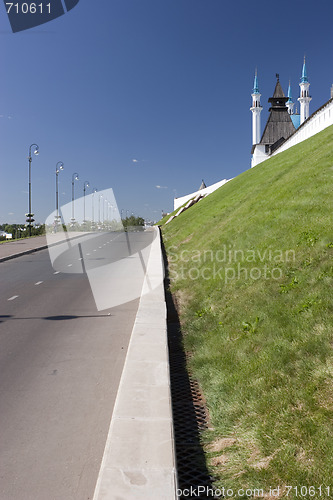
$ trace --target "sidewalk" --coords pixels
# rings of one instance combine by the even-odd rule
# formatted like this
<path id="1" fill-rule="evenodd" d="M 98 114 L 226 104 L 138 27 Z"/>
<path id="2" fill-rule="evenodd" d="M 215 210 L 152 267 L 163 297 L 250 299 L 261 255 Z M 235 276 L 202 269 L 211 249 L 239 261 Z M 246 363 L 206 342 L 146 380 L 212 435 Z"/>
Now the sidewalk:
<path id="1" fill-rule="evenodd" d="M 11 259 L 16 257 L 34 252 L 38 250 L 45 249 L 47 248 L 46 235 L 27 238 L 11 241 L 5 242 L 0 244 L 0 262 Z"/>
<path id="2" fill-rule="evenodd" d="M 169 363 L 167 341 L 166 307 L 164 291 L 164 271 L 159 229 L 153 228 L 156 233 L 150 252 L 145 282 L 118 391 L 100 472 L 93 500 L 176 500 L 176 470 L 170 388 Z"/>

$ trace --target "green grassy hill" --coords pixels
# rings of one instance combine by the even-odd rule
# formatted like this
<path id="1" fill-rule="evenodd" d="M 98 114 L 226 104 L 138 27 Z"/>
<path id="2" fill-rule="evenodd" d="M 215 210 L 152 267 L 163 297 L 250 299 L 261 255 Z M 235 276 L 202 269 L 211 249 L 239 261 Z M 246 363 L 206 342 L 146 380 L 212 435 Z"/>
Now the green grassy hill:
<path id="1" fill-rule="evenodd" d="M 288 490 L 285 486 L 317 488 L 308 491 L 303 489 L 302 498 L 329 498 L 327 487 L 333 497 L 333 300 L 333 126 L 323 132 L 240 175 L 162 228 L 163 238 L 168 257 L 172 291 L 178 303 L 186 351 L 190 353 L 190 369 L 199 382 L 206 398 L 213 429 L 205 435 L 207 462 L 218 479 L 217 485 L 233 488 L 261 488 L 269 495 L 269 488 L 280 488 L 279 497 L 299 498 L 300 490 Z"/>

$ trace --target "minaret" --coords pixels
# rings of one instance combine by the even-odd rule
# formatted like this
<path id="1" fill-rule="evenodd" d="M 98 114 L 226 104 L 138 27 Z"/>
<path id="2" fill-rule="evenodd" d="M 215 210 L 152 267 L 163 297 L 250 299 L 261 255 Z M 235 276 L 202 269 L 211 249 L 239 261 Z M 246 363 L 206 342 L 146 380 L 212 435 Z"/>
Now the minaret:
<path id="1" fill-rule="evenodd" d="M 261 138 L 261 125 L 260 114 L 263 108 L 261 107 L 260 100 L 261 94 L 259 93 L 258 82 L 257 71 L 256 69 L 254 81 L 254 86 L 252 96 L 252 107 L 249 109 L 252 113 L 252 144 L 254 145 L 259 143 Z"/>
<path id="2" fill-rule="evenodd" d="M 288 95 L 288 101 L 286 103 L 286 107 L 287 105 L 289 115 L 293 115 L 294 113 L 294 109 L 293 111 L 294 105 L 294 104 L 292 100 L 291 89 L 290 81 L 289 80 Z"/>
<path id="3" fill-rule="evenodd" d="M 312 99 L 309 95 L 309 88 L 310 84 L 308 81 L 305 62 L 305 56 L 303 65 L 301 81 L 300 86 L 300 98 L 299 96 L 298 100 L 300 103 L 300 124 L 302 124 L 309 116 L 309 104 Z"/>

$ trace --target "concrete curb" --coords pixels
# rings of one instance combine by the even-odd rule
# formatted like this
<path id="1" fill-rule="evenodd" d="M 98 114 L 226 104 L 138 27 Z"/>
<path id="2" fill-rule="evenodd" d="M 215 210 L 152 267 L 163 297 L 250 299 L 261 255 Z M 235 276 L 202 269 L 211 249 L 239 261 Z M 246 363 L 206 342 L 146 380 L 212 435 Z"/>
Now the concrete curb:
<path id="1" fill-rule="evenodd" d="M 0 262 L 4 262 L 19 257 L 30 254 L 36 252 L 40 250 L 43 250 L 48 248 L 48 245 L 43 245 L 45 246 L 38 247 L 21 252 L 4 257 L 2 257 L 0 258 Z"/>
<path id="2" fill-rule="evenodd" d="M 175 500 L 177 487 L 170 387 L 165 297 L 164 292 L 164 268 L 159 230 L 155 227 L 156 236 L 152 244 L 147 269 L 147 278 L 144 287 L 148 286 L 150 291 L 141 296 L 140 302 L 118 391 L 103 458 L 93 500 L 169 500 Z"/>

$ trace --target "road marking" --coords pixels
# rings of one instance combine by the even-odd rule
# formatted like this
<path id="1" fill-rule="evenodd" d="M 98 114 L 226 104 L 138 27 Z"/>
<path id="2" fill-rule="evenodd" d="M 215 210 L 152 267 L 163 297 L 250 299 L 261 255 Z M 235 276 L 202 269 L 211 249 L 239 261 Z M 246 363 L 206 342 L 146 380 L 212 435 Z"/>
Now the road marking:
<path id="1" fill-rule="evenodd" d="M 89 253 L 85 254 L 88 256 L 91 254 Z"/>
<path id="2" fill-rule="evenodd" d="M 39 285 L 43 283 L 43 281 L 39 281 L 35 283 L 35 285 Z"/>
<path id="3" fill-rule="evenodd" d="M 84 259 L 80 258 L 78 260 L 80 261 Z"/>
<path id="4" fill-rule="evenodd" d="M 10 301 L 14 300 L 20 296 L 17 295 L 16 295 L 12 296 L 12 297 L 7 300 Z"/>
<path id="5" fill-rule="evenodd" d="M 61 272 L 57 271 L 53 273 L 55 274 L 53 275 L 59 274 Z"/>
<path id="6" fill-rule="evenodd" d="M 68 264 L 68 267 L 72 267 L 73 264 Z"/>
<path id="7" fill-rule="evenodd" d="M 95 249 L 92 251 L 96 252 L 98 250 Z"/>

